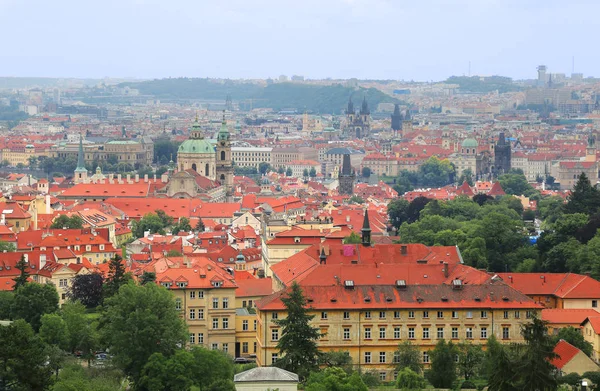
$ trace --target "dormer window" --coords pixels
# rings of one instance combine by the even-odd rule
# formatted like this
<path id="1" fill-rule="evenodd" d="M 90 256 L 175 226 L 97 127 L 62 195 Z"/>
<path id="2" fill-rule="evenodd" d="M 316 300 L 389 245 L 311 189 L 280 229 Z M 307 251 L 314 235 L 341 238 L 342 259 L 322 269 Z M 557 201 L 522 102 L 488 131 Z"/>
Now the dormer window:
<path id="1" fill-rule="evenodd" d="M 100 244 L 102 245 L 99 245 L 100 250 L 104 250 L 105 249 L 104 244 Z"/>
<path id="2" fill-rule="evenodd" d="M 222 286 L 223 282 L 221 281 L 213 281 L 212 284 L 213 287 L 218 288 Z"/>
<path id="3" fill-rule="evenodd" d="M 187 285 L 187 283 L 185 282 L 177 282 L 177 286 L 180 288 L 185 288 Z"/>
<path id="4" fill-rule="evenodd" d="M 294 243 L 300 243 L 300 237 L 295 237 L 294 239 Z"/>
<path id="5" fill-rule="evenodd" d="M 160 284 L 162 285 L 162 286 L 168 289 L 171 287 L 172 283 L 168 282 L 164 282 Z"/>

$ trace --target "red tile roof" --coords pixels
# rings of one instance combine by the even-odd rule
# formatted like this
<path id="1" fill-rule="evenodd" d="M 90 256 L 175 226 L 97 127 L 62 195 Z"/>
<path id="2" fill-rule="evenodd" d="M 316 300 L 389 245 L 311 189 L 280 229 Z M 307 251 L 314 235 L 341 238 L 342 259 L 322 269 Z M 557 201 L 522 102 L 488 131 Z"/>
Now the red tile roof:
<path id="1" fill-rule="evenodd" d="M 563 324 L 580 324 L 585 321 L 589 317 L 600 316 L 599 312 L 593 309 L 553 309 L 546 309 L 542 310 L 541 315 L 542 320 L 546 321 L 550 324 L 554 324 L 558 325 Z"/>
<path id="2" fill-rule="evenodd" d="M 558 357 L 554 358 L 550 361 L 557 369 L 561 369 L 579 353 L 582 351 L 564 340 L 561 339 L 554 348 L 554 352 Z"/>
<path id="3" fill-rule="evenodd" d="M 507 284 L 527 295 L 551 295 L 566 299 L 600 298 L 600 282 L 595 280 L 589 276 L 572 273 L 497 273 Z"/>
<path id="4" fill-rule="evenodd" d="M 251 279 L 237 279 L 236 277 L 236 281 L 238 288 L 236 291 L 236 297 L 244 297 L 265 296 L 269 295 L 273 293 L 272 284 L 271 278 Z"/>

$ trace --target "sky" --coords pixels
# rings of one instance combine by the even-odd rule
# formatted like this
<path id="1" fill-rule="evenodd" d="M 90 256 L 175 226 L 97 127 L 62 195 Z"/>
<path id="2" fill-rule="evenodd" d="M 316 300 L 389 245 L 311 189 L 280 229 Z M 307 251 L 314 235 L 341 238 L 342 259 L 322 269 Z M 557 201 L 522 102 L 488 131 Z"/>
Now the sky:
<path id="1" fill-rule="evenodd" d="M 348 78 L 429 81 L 442 80 L 452 75 L 468 75 L 470 62 L 471 75 L 502 75 L 517 79 L 536 78 L 536 66 L 546 64 L 549 72 L 571 74 L 573 56 L 576 72 L 599 76 L 600 51 L 596 47 L 597 17 L 600 13 L 600 1 L 590 0 L 243 0 L 0 0 L 0 76 L 29 76 L 91 78 L 114 77 L 154 78 L 175 77 L 264 78 L 298 74 L 310 78 Z"/>

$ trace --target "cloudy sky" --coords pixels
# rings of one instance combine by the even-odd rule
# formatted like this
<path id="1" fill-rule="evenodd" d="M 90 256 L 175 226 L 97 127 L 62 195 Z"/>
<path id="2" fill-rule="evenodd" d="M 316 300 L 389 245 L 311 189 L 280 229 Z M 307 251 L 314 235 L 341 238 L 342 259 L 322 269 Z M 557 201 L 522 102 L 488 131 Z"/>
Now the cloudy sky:
<path id="1" fill-rule="evenodd" d="M 597 40 L 597 19 L 600 12 L 600 1 L 592 0 L 286 0 L 0 0 L 0 76 L 102 77 L 106 76 L 149 78 L 188 76 L 195 77 L 260 78 L 297 74 L 312 78 L 377 78 L 429 81 L 468 73 L 470 60 L 472 74 L 509 76 L 515 78 L 535 78 L 537 64 L 546 64 L 550 72 L 571 73 L 573 55 L 576 72 L 599 76 Z"/>

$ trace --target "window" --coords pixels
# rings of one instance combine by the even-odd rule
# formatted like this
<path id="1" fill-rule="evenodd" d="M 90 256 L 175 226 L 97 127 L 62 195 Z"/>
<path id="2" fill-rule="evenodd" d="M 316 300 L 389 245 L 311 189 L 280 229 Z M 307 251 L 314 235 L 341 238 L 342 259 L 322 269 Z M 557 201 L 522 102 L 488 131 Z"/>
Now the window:
<path id="1" fill-rule="evenodd" d="M 379 380 L 383 382 L 385 382 L 387 377 L 387 373 L 385 372 L 379 372 Z"/>
<path id="2" fill-rule="evenodd" d="M 219 307 L 219 299 L 217 298 L 213 298 L 212 307 L 214 309 L 218 309 Z"/>
<path id="3" fill-rule="evenodd" d="M 452 317 L 453 319 L 457 319 L 458 317 L 458 311 L 452 311 Z"/>
<path id="4" fill-rule="evenodd" d="M 327 312 L 323 311 L 322 313 L 321 311 L 321 319 L 324 320 L 328 318 Z"/>
<path id="5" fill-rule="evenodd" d="M 423 311 L 423 318 L 429 318 L 429 311 Z"/>
<path id="6" fill-rule="evenodd" d="M 196 295 L 196 291 L 190 291 L 189 294 L 190 299 L 195 299 Z"/>
<path id="7" fill-rule="evenodd" d="M 592 308 L 597 308 L 598 306 L 598 301 L 596 300 L 592 300 Z"/>
<path id="8" fill-rule="evenodd" d="M 401 337 L 401 328 L 399 327 L 395 327 L 394 330 L 394 339 L 400 339 Z"/>
<path id="9" fill-rule="evenodd" d="M 422 334 L 422 338 L 425 339 L 429 339 L 430 337 L 429 332 L 429 328 L 427 327 L 423 327 Z"/>
<path id="10" fill-rule="evenodd" d="M 401 317 L 400 313 L 401 315 L 400 311 L 394 311 L 394 317 L 395 319 L 399 319 Z"/>
<path id="11" fill-rule="evenodd" d="M 371 362 L 371 352 L 365 352 L 364 355 L 364 363 L 366 364 L 370 364 Z"/>
<path id="12" fill-rule="evenodd" d="M 189 336 L 189 343 L 191 344 L 195 344 L 195 339 L 196 341 L 195 335 L 194 333 L 190 333 Z"/>
<path id="13" fill-rule="evenodd" d="M 444 339 L 444 328 L 442 327 L 438 327 L 437 330 L 437 338 L 440 339 Z"/>
<path id="14" fill-rule="evenodd" d="M 385 319 L 386 317 L 386 312 L 384 311 L 380 311 L 379 314 L 379 318 L 381 319 Z"/>
<path id="15" fill-rule="evenodd" d="M 452 339 L 458 339 L 458 327 L 452 327 L 451 336 Z"/>
<path id="16" fill-rule="evenodd" d="M 211 349 L 214 350 L 218 350 L 218 343 L 212 343 L 211 345 Z"/>
<path id="17" fill-rule="evenodd" d="M 514 316 L 515 319 L 519 319 L 520 317 L 520 311 L 515 311 Z"/>
<path id="18" fill-rule="evenodd" d="M 254 320 L 253 324 L 253 328 L 255 332 L 257 329 L 257 320 Z"/>
<path id="19" fill-rule="evenodd" d="M 481 327 L 480 334 L 482 339 L 488 338 L 487 337 L 487 327 Z"/>
<path id="20" fill-rule="evenodd" d="M 203 321 L 204 317 L 204 309 L 198 309 L 198 319 L 202 319 Z"/>
<path id="21" fill-rule="evenodd" d="M 482 319 L 486 319 L 487 317 L 487 311 L 481 311 L 481 317 Z"/>
<path id="22" fill-rule="evenodd" d="M 472 339 L 473 337 L 473 332 L 472 327 L 466 327 L 466 338 L 468 339 Z"/>
<path id="23" fill-rule="evenodd" d="M 379 338 L 381 339 L 385 339 L 386 337 L 386 328 L 384 327 L 380 327 L 379 332 Z"/>
<path id="24" fill-rule="evenodd" d="M 414 327 L 409 327 L 408 330 L 408 338 L 411 339 L 415 339 L 415 331 Z"/>
<path id="25" fill-rule="evenodd" d="M 502 332 L 502 338 L 505 339 L 509 339 L 510 337 L 509 327 L 503 327 Z"/>
<path id="26" fill-rule="evenodd" d="M 204 342 L 204 334 L 202 333 L 198 333 L 198 342 L 199 344 L 203 344 Z"/>
<path id="27" fill-rule="evenodd" d="M 202 291 L 198 291 L 198 297 L 199 299 L 203 299 L 204 297 L 204 292 Z"/>
<path id="28" fill-rule="evenodd" d="M 393 358 L 393 363 L 399 363 L 400 361 L 400 352 L 396 351 L 394 351 Z"/>
<path id="29" fill-rule="evenodd" d="M 277 318 L 278 320 L 278 313 L 274 312 L 272 314 L 272 319 L 276 320 Z"/>
<path id="30" fill-rule="evenodd" d="M 437 311 L 437 318 L 439 319 L 443 319 L 444 315 L 443 311 Z"/>
<path id="31" fill-rule="evenodd" d="M 175 302 L 176 311 L 177 310 L 181 310 L 181 299 L 177 298 Z"/>
<path id="32" fill-rule="evenodd" d="M 367 319 L 371 319 L 371 311 L 365 311 L 365 318 Z"/>
<path id="33" fill-rule="evenodd" d="M 242 307 L 245 308 L 247 307 L 247 301 L 243 300 L 245 301 L 242 301 Z"/>
<path id="34" fill-rule="evenodd" d="M 430 362 L 429 357 L 429 355 L 427 351 L 424 351 L 423 354 L 423 363 L 428 363 Z"/>
<path id="35" fill-rule="evenodd" d="M 532 317 L 532 311 L 526 311 L 526 318 L 529 319 Z"/>
<path id="36" fill-rule="evenodd" d="M 223 329 L 228 329 L 229 319 L 227 318 L 223 318 L 222 321 Z"/>
<path id="37" fill-rule="evenodd" d="M 505 319 L 509 319 L 509 311 L 504 311 L 503 314 L 503 318 Z"/>
<path id="38" fill-rule="evenodd" d="M 66 287 L 68 286 L 67 279 L 60 279 L 59 282 L 59 287 Z"/>
<path id="39" fill-rule="evenodd" d="M 248 320 L 243 320 L 242 323 L 242 330 L 244 331 L 248 331 L 249 327 L 248 326 Z"/>
<path id="40" fill-rule="evenodd" d="M 189 319 L 192 320 L 196 319 L 196 310 L 194 309 L 190 309 L 189 312 Z"/>
<path id="41" fill-rule="evenodd" d="M 228 343 L 223 343 L 223 352 L 227 353 L 228 351 Z"/>
<path id="42" fill-rule="evenodd" d="M 343 319 L 350 319 L 350 312 L 346 311 L 344 311 L 343 314 Z"/>
<path id="43" fill-rule="evenodd" d="M 348 328 L 344 328 L 343 331 L 343 339 L 347 340 L 350 339 L 350 329 Z"/>
<path id="44" fill-rule="evenodd" d="M 219 319 L 220 318 L 213 318 L 212 323 L 212 328 L 214 329 L 218 329 Z"/>
<path id="45" fill-rule="evenodd" d="M 254 342 L 253 345 L 253 353 L 256 353 L 257 351 L 257 342 Z"/>
<path id="46" fill-rule="evenodd" d="M 365 328 L 364 331 L 364 338 L 367 339 L 371 339 L 371 328 Z"/>
<path id="47" fill-rule="evenodd" d="M 410 319 L 414 319 L 415 315 L 414 311 L 409 311 L 408 314 L 408 318 Z"/>
<path id="48" fill-rule="evenodd" d="M 248 306 L 251 307 L 253 307 L 253 301 L 251 300 L 248 301 Z"/>
<path id="49" fill-rule="evenodd" d="M 276 363 L 276 362 L 278 359 L 278 353 L 272 353 L 271 356 L 272 364 Z"/>
<path id="50" fill-rule="evenodd" d="M 379 362 L 382 363 L 386 363 L 386 353 L 384 352 L 380 352 L 379 355 Z"/>
<path id="51" fill-rule="evenodd" d="M 472 311 L 467 311 L 466 313 L 466 317 L 467 319 L 471 319 L 473 318 L 473 314 Z"/>
<path id="52" fill-rule="evenodd" d="M 272 341 L 278 341 L 279 339 L 279 330 L 277 329 L 272 329 L 271 331 L 271 335 Z"/>
<path id="53" fill-rule="evenodd" d="M 228 309 L 228 298 L 223 298 L 222 303 L 223 309 Z"/>
<path id="54" fill-rule="evenodd" d="M 243 342 L 242 345 L 242 353 L 246 353 L 246 355 L 249 351 L 248 352 L 249 345 L 248 347 L 248 342 Z"/>

